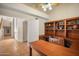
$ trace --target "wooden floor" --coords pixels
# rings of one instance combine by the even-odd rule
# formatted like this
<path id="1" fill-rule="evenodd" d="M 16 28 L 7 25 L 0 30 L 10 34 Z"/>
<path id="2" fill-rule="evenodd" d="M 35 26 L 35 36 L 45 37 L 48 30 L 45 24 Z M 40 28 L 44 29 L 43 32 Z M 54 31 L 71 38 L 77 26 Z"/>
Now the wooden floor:
<path id="1" fill-rule="evenodd" d="M 20 42 L 19 42 L 14 39 L 4 39 L 6 40 L 1 40 L 0 43 L 0 56 L 29 56 L 29 48 L 27 42 L 22 42 L 24 43 Z M 39 55 L 33 48 L 33 56 L 39 56 Z"/>

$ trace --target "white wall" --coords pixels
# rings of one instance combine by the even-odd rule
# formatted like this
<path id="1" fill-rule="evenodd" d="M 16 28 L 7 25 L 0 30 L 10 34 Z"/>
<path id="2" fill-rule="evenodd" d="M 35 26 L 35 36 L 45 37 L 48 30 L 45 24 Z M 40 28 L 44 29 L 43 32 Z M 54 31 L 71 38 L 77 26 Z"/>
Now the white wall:
<path id="1" fill-rule="evenodd" d="M 0 27 L 0 40 L 4 39 L 3 38 L 4 33 L 3 35 L 3 29 L 4 28 Z M 0 22 L 2 17 L 3 16 L 0 16 Z M 1 26 L 1 25 L 0 24 L 0 26 Z"/>
<path id="2" fill-rule="evenodd" d="M 50 15 L 51 19 L 52 20 L 56 20 L 68 18 L 79 16 L 79 3 L 62 3 L 64 4 L 60 4 L 59 6 L 54 7 Z"/>
<path id="3" fill-rule="evenodd" d="M 39 35 L 41 35 L 45 34 L 45 22 L 48 21 L 40 18 L 38 18 L 39 22 Z"/>
<path id="4" fill-rule="evenodd" d="M 4 4 L 4 5 L 2 4 L 2 5 L 0 5 L 1 8 L 0 8 L 0 13 L 2 15 L 10 16 L 15 18 L 17 18 L 17 25 L 18 25 L 18 41 L 21 41 L 22 42 L 23 41 L 23 24 L 22 23 L 23 21 L 27 21 L 30 24 L 28 26 L 29 31 L 28 31 L 27 39 L 29 39 L 31 43 L 32 41 L 38 40 L 37 38 L 38 38 L 38 35 L 44 34 L 44 22 L 47 21 L 48 18 L 50 17 L 44 13 L 40 12 L 40 11 L 38 11 L 31 8 L 20 4 L 15 4 L 14 6 L 13 4 L 10 5 L 9 4 Z M 31 12 L 32 13 L 32 15 L 25 12 L 25 11 Z M 35 18 L 38 18 L 39 21 L 35 21 Z M 31 25 L 31 22 L 33 22 L 34 23 L 34 25 Z M 33 30 L 36 30 L 36 31 L 33 31 Z M 25 9 L 24 7 L 26 7 Z M 39 25 L 39 23 L 41 24 Z M 32 28 L 34 29 L 32 30 Z M 35 34 L 35 32 L 37 33 Z M 21 9 L 21 10 L 18 9 Z M 20 11 L 22 11 L 20 12 Z M 35 14 L 33 15 L 33 14 Z M 38 15 L 36 16 L 36 15 Z M 7 7 L 8 6 L 8 7 Z M 10 8 L 11 8 L 11 9 Z M 23 8 L 24 8 L 24 9 Z M 27 9 L 28 8 L 28 9 Z M 17 9 L 17 10 L 16 10 Z M 24 11 L 24 12 L 23 11 Z M 32 20 L 33 20 L 33 21 Z M 32 27 L 32 28 L 31 28 Z M 33 27 L 34 27 L 34 28 Z"/>
<path id="5" fill-rule="evenodd" d="M 39 40 L 39 35 L 45 34 L 44 33 L 44 23 L 47 21 L 38 17 L 27 15 L 28 16 L 24 19 L 25 18 L 12 17 L 11 16 L 9 20 L 12 19 L 16 19 L 17 21 L 17 25 L 16 23 L 17 27 L 17 31 L 15 31 L 16 33 L 17 38 L 16 36 L 17 39 L 15 40 L 22 42 L 23 42 L 23 22 L 26 21 L 27 21 L 28 25 L 27 26 L 27 33 L 26 34 L 28 33 L 26 40 L 28 40 L 30 42 L 34 41 Z M 11 32 L 14 33 L 12 32 L 13 30 L 13 28 L 12 30 Z M 37 20 L 35 19 L 38 18 Z M 3 17 L 3 16 L 2 15 L 2 17 Z M 7 18 L 7 20 L 8 20 L 8 19 Z M 12 23 L 12 25 L 13 25 L 13 24 Z M 12 36 L 13 36 L 13 35 L 12 34 Z M 25 36 L 26 36 L 27 35 L 25 35 Z"/>
<path id="6" fill-rule="evenodd" d="M 9 17 L 8 21 L 9 19 L 10 23 L 11 31 L 11 36 L 13 39 L 14 34 L 13 30 L 14 31 L 13 27 L 14 29 L 13 24 L 13 17 Z"/>
<path id="7" fill-rule="evenodd" d="M 0 27 L 0 40 L 3 40 L 4 36 L 4 33 L 2 32 L 4 32 L 2 27 L 1 29 Z"/>
<path id="8" fill-rule="evenodd" d="M 23 22 L 26 21 L 27 21 L 27 31 L 26 35 L 24 35 L 25 36 L 27 36 L 26 40 L 30 42 L 32 42 L 38 40 L 39 40 L 39 35 L 43 34 L 44 32 L 44 24 L 45 20 L 38 18 L 38 19 L 37 21 L 35 16 L 26 15 L 28 16 L 27 19 L 17 18 L 16 17 L 17 21 L 18 33 L 18 41 L 19 41 L 23 42 Z M 40 23 L 40 24 L 39 25 L 39 23 Z"/>
<path id="9" fill-rule="evenodd" d="M 17 25 L 18 29 L 17 27 L 18 32 L 17 33 L 18 37 L 19 38 L 15 39 L 21 42 L 23 42 L 23 24 L 24 21 L 27 21 L 27 31 L 26 35 L 24 35 L 25 36 L 27 36 L 26 40 L 30 42 L 32 42 L 38 40 L 39 40 L 39 35 L 45 34 L 44 33 L 44 23 L 46 20 L 40 18 L 39 17 L 37 21 L 36 18 L 38 17 L 27 15 L 27 18 L 26 19 L 20 18 L 16 18 L 17 22 Z"/>

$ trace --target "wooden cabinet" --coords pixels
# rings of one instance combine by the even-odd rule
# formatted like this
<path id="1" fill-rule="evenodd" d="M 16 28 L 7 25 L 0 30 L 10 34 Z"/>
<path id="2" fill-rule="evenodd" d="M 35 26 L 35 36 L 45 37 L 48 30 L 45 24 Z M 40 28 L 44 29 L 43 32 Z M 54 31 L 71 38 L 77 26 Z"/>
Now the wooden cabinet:
<path id="1" fill-rule="evenodd" d="M 44 35 L 40 35 L 39 38 L 39 40 L 45 40 Z"/>
<path id="2" fill-rule="evenodd" d="M 79 50 L 79 17 L 75 18 L 67 19 L 66 21 L 66 25 L 67 29 L 66 27 L 67 34 L 66 32 L 66 38 L 67 38 L 71 39 L 72 43 L 71 48 L 77 50 Z"/>
<path id="3" fill-rule="evenodd" d="M 45 23 L 45 35 L 48 36 L 55 37 L 59 37 L 63 38 L 63 40 L 64 41 L 64 39 L 69 39 L 72 41 L 70 49 L 71 48 L 72 49 L 79 50 L 79 17 L 72 17 L 74 18 L 69 18 L 61 20 L 54 21 L 48 22 Z M 64 43 L 64 42 L 63 42 L 63 43 Z"/>

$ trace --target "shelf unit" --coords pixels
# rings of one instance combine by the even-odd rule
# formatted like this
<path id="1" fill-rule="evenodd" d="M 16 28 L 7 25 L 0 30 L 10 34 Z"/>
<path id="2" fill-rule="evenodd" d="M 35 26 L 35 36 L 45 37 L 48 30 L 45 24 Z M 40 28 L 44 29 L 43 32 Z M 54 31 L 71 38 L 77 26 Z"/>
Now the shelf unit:
<path id="1" fill-rule="evenodd" d="M 52 37 L 59 36 L 64 38 L 65 36 L 64 32 L 65 34 L 65 25 L 64 20 L 60 20 L 58 21 L 46 22 L 45 25 L 45 35 L 48 36 L 52 36 L 50 35 L 54 36 Z M 60 33 L 61 33 L 61 34 L 60 35 Z"/>
<path id="2" fill-rule="evenodd" d="M 74 18 L 69 18 L 61 20 L 54 21 L 48 22 L 45 23 L 45 35 L 48 36 L 61 37 L 64 39 L 62 40 L 66 39 L 70 39 L 72 41 L 72 45 L 71 48 L 78 50 L 79 50 L 79 44 L 78 46 L 79 42 L 79 17 L 72 17 Z"/>
<path id="3" fill-rule="evenodd" d="M 66 37 L 70 39 L 71 39 L 73 44 L 72 44 L 71 48 L 74 49 L 79 50 L 79 17 L 75 18 L 69 19 L 66 21 L 66 27 L 67 25 L 66 32 L 67 30 Z"/>
<path id="4" fill-rule="evenodd" d="M 67 37 L 68 38 L 75 39 L 79 39 L 78 35 L 79 37 L 79 18 L 75 19 L 71 19 L 66 21 L 66 23 L 67 29 L 66 27 L 67 35 L 66 33 Z"/>
<path id="5" fill-rule="evenodd" d="M 45 35 L 48 36 L 54 36 L 54 29 L 55 31 L 54 26 L 54 22 L 49 22 L 51 23 L 45 23 Z"/>
<path id="6" fill-rule="evenodd" d="M 65 28 L 64 25 L 64 20 L 58 20 L 60 21 L 55 21 L 55 36 L 65 37 L 64 36 L 64 32 Z M 61 33 L 61 34 L 60 35 L 60 33 Z"/>

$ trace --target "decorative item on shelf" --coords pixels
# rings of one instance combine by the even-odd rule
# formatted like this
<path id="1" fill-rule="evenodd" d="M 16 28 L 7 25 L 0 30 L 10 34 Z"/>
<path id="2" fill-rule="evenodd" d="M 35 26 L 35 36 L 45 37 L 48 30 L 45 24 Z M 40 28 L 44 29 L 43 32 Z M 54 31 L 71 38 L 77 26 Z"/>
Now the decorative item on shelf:
<path id="1" fill-rule="evenodd" d="M 76 20 L 72 22 L 74 23 L 72 24 L 76 24 Z"/>
<path id="2" fill-rule="evenodd" d="M 73 29 L 79 29 L 79 25 L 73 25 Z"/>
<path id="3" fill-rule="evenodd" d="M 68 30 L 72 30 L 74 28 L 70 26 L 71 27 L 67 27 Z"/>
<path id="4" fill-rule="evenodd" d="M 51 26 L 51 24 L 47 25 L 50 26 Z"/>
<path id="5" fill-rule="evenodd" d="M 71 21 L 71 24 L 76 24 L 76 21 Z"/>
<path id="6" fill-rule="evenodd" d="M 74 21 L 69 22 L 72 24 L 70 25 L 74 24 Z"/>
<path id="7" fill-rule="evenodd" d="M 68 25 L 72 24 L 70 23 L 72 22 L 67 22 Z"/>
<path id="8" fill-rule="evenodd" d="M 59 29 L 64 29 L 64 27 L 63 26 L 59 26 Z"/>
<path id="9" fill-rule="evenodd" d="M 62 29 L 62 27 L 59 27 L 59 29 Z"/>
<path id="10" fill-rule="evenodd" d="M 79 24 L 79 20 L 77 20 L 77 24 Z"/>
<path id="11" fill-rule="evenodd" d="M 66 23 L 69 25 L 77 24 L 76 23 L 76 19 L 74 22 L 73 20 Z"/>
<path id="12" fill-rule="evenodd" d="M 63 25 L 65 23 L 63 22 L 59 22 L 59 25 Z"/>
<path id="13" fill-rule="evenodd" d="M 61 29 L 62 29 L 62 27 L 58 28 Z"/>

